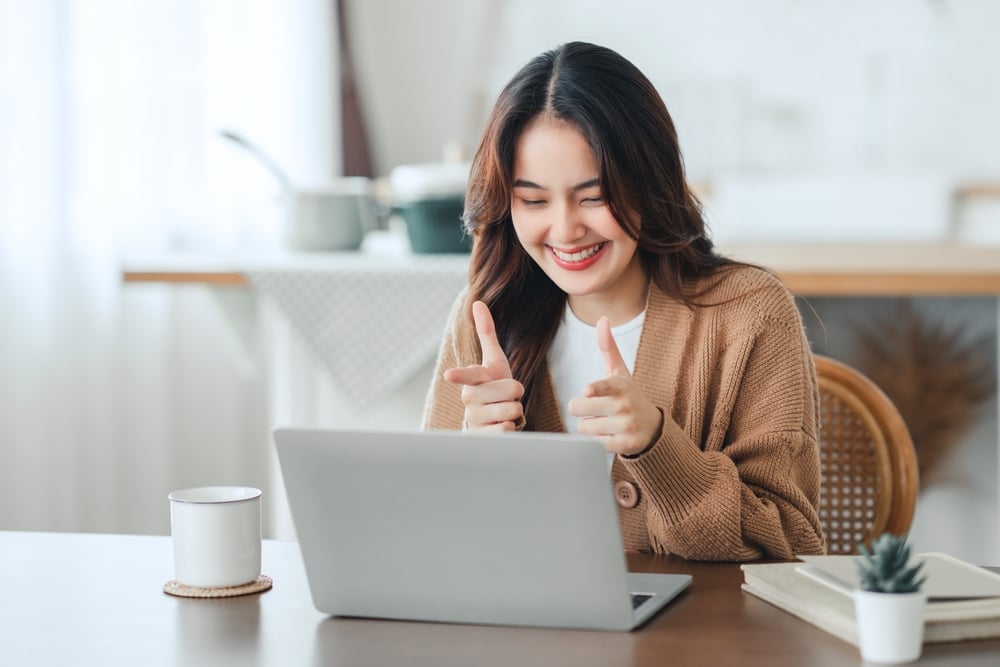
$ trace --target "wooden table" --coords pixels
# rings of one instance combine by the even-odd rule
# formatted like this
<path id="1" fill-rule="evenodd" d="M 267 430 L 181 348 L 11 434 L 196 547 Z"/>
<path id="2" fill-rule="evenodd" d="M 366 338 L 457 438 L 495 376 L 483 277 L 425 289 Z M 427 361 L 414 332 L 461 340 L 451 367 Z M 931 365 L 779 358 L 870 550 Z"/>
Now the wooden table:
<path id="1" fill-rule="evenodd" d="M 830 667 L 861 664 L 858 649 L 740 590 L 741 574 L 737 564 L 694 563 L 675 558 L 629 555 L 629 566 L 633 571 L 690 573 L 694 577 L 691 587 L 641 629 L 631 633 L 570 631 L 330 618 L 314 610 L 296 542 L 264 541 L 262 570 L 274 579 L 274 589 L 261 594 L 231 599 L 201 600 L 171 597 L 162 592 L 163 583 L 172 577 L 172 551 L 169 537 L 56 533 L 0 532 L 0 561 L 3 565 L 4 596 L 0 608 L 0 665 L 186 665 L 324 665 L 543 666 L 746 665 Z M 920 665 L 963 666 L 1000 664 L 1000 640 L 926 645 Z"/>

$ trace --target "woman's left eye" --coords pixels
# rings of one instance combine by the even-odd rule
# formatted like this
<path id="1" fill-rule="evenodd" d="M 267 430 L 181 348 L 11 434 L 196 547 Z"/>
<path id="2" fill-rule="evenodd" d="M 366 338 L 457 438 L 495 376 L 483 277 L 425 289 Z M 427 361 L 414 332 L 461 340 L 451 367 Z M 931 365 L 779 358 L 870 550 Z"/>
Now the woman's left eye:
<path id="1" fill-rule="evenodd" d="M 584 203 L 602 203 L 603 201 L 602 197 L 591 197 L 583 200 Z"/>

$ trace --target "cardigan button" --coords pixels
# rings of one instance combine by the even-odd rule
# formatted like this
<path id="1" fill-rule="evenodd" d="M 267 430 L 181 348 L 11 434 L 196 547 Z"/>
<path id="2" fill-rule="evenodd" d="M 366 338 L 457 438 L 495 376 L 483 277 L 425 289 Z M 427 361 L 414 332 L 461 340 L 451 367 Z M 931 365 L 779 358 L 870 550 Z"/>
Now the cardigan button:
<path id="1" fill-rule="evenodd" d="M 620 507 L 627 509 L 635 507 L 638 503 L 638 491 L 634 484 L 625 480 L 617 482 L 614 486 L 614 494 L 617 502 Z"/>

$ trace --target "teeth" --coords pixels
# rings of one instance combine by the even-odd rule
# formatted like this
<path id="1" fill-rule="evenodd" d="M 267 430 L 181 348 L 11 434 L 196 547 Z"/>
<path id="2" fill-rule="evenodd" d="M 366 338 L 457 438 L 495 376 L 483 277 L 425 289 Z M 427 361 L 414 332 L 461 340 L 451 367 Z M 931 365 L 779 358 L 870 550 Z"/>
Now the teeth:
<path id="1" fill-rule="evenodd" d="M 553 247 L 553 251 L 558 258 L 566 262 L 580 262 L 596 254 L 604 245 L 604 243 L 600 243 L 592 247 L 575 253 L 565 253 Z"/>

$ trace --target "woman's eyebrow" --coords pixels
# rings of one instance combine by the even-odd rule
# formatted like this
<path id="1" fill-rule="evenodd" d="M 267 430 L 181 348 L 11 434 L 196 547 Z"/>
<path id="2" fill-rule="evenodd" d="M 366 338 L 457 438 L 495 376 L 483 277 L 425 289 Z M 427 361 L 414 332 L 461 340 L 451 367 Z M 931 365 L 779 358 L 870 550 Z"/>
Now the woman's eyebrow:
<path id="1" fill-rule="evenodd" d="M 542 186 L 526 179 L 516 179 L 513 183 L 513 187 L 520 187 L 543 190 L 547 189 Z M 600 182 L 598 178 L 593 178 L 573 186 L 572 189 L 576 191 L 582 190 L 593 187 L 599 186 Z"/>

